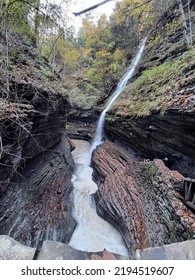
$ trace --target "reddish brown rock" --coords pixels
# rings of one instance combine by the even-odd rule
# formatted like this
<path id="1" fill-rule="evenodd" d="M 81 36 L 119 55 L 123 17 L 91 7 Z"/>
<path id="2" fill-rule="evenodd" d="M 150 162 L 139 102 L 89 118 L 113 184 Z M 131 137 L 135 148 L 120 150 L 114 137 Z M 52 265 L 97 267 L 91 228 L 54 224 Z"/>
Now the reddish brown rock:
<path id="1" fill-rule="evenodd" d="M 195 219 L 194 215 L 189 211 L 181 201 L 178 194 L 173 188 L 174 184 L 179 185 L 182 181 L 182 177 L 179 173 L 171 171 L 166 167 L 162 161 L 158 160 L 151 162 L 139 162 L 132 159 L 117 149 L 107 141 L 98 148 L 93 157 L 92 163 L 95 171 L 94 178 L 99 183 L 99 189 L 95 196 L 98 213 L 105 219 L 110 222 L 118 228 L 122 234 L 129 250 L 131 257 L 134 257 L 135 249 L 141 249 L 152 246 L 157 246 L 185 240 L 192 237 L 192 230 L 190 226 Z M 184 218 L 184 214 L 193 219 L 190 221 Z"/>

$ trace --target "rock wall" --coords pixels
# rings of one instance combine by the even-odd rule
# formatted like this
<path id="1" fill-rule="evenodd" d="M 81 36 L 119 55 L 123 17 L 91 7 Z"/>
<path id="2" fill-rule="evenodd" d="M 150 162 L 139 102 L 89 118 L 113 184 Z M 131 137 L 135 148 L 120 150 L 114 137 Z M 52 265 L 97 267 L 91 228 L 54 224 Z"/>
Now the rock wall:
<path id="1" fill-rule="evenodd" d="M 99 184 L 99 188 L 95 196 L 98 214 L 119 229 L 123 236 L 129 250 L 130 257 L 133 259 L 136 249 L 142 249 L 153 246 L 157 246 L 185 240 L 192 237 L 195 217 L 183 204 L 179 195 L 172 186 L 177 186 L 182 183 L 182 176 L 177 172 L 172 172 L 166 167 L 162 161 L 158 160 L 151 162 L 139 162 L 126 155 L 106 140 L 97 150 L 94 154 L 92 162 L 95 171 L 94 178 Z"/>
<path id="2" fill-rule="evenodd" d="M 194 147 L 195 139 L 195 122 L 194 113 L 183 112 L 175 110 L 170 110 L 163 115 L 155 113 L 149 116 L 136 118 L 131 116 L 124 118 L 110 118 L 106 125 L 106 129 L 107 133 L 111 138 L 119 141 L 127 147 L 133 148 L 141 156 L 150 159 L 158 158 L 163 159 L 168 158 L 167 164 L 172 169 L 176 169 L 185 176 L 195 178 L 195 151 Z"/>
<path id="3" fill-rule="evenodd" d="M 70 105 L 66 95 L 61 94 L 28 84 L 17 83 L 13 80 L 10 95 L 13 99 L 9 101 L 2 99 L 1 102 L 3 110 L 1 110 L 1 133 L 2 145 L 0 167 L 1 192 L 0 201 L 0 234 L 5 234 L 15 238 L 18 241 L 26 245 L 33 246 L 39 246 L 44 240 L 48 239 L 68 242 L 69 239 L 75 227 L 75 223 L 71 216 L 71 205 L 69 199 L 69 194 L 72 188 L 71 179 L 73 168 L 73 161 L 71 156 L 68 138 L 65 133 L 65 128 L 66 120 Z M 17 87 L 17 97 L 20 101 L 14 99 L 14 93 Z"/>

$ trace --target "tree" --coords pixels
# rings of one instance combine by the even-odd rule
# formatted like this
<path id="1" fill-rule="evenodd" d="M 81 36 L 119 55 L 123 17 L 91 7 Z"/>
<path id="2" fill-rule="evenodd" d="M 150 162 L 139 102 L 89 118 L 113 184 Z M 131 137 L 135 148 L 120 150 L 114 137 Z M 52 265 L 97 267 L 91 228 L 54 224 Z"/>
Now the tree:
<path id="1" fill-rule="evenodd" d="M 191 44 L 190 43 L 190 37 L 188 29 L 187 24 L 186 18 L 183 5 L 182 0 L 176 0 L 178 4 L 180 13 L 181 15 L 182 23 L 184 31 L 184 35 L 187 45 Z"/>
<path id="2" fill-rule="evenodd" d="M 189 24 L 189 29 L 190 43 L 192 46 L 193 42 L 193 38 L 192 29 L 192 25 L 191 10 L 190 5 L 191 1 L 189 0 L 188 1 L 188 10 Z"/>
<path id="3" fill-rule="evenodd" d="M 41 19 L 40 12 L 40 4 L 41 6 L 40 0 L 36 0 L 35 3 L 35 10 L 34 8 L 35 12 L 34 23 L 34 28 L 36 43 L 36 45 L 38 49 L 40 48 L 39 44 L 40 40 L 40 32 L 39 34 L 40 30 Z"/>

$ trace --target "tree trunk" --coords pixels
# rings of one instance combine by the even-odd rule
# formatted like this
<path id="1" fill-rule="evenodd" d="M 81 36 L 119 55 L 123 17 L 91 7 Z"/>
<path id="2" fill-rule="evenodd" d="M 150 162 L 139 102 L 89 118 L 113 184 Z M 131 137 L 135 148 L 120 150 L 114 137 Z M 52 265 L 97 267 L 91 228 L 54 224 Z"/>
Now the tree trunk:
<path id="1" fill-rule="evenodd" d="M 38 50 L 39 50 L 40 40 L 39 27 L 40 29 L 40 12 L 39 14 L 40 6 L 40 0 L 37 0 L 35 3 L 35 18 L 34 23 L 35 29 L 34 27 L 36 41 L 36 45 Z"/>
<path id="2" fill-rule="evenodd" d="M 182 2 L 182 0 L 176 0 L 178 4 L 180 13 L 181 15 L 182 23 L 184 31 L 184 35 L 187 45 L 191 44 L 190 43 L 190 39 L 188 30 L 187 23 L 184 10 Z"/>
<path id="3" fill-rule="evenodd" d="M 189 22 L 189 29 L 190 43 L 192 46 L 193 42 L 192 27 L 191 13 L 190 2 L 192 1 L 188 0 L 188 8 Z"/>
<path id="4" fill-rule="evenodd" d="M 6 84 L 7 96 L 5 97 L 9 98 L 10 85 L 9 82 L 9 73 L 8 69 L 9 65 L 9 40 L 8 31 L 6 28 L 5 38 L 6 36 Z"/>

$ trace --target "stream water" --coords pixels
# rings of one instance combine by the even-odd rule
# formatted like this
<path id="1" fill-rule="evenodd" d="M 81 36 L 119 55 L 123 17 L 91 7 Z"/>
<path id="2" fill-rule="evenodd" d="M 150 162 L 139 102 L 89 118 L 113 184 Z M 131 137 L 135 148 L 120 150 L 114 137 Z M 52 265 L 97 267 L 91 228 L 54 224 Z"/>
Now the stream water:
<path id="1" fill-rule="evenodd" d="M 128 256 L 128 252 L 125 245 L 121 235 L 115 228 L 97 215 L 96 210 L 95 204 L 92 198 L 92 194 L 96 192 L 97 186 L 92 179 L 92 175 L 93 169 L 89 166 L 90 146 L 89 142 L 85 141 L 77 140 L 73 140 L 76 148 L 72 153 L 75 164 L 75 171 L 72 178 L 72 182 L 74 187 L 73 191 L 74 201 L 74 209 L 73 216 L 77 222 L 77 226 L 70 240 L 69 245 L 77 249 L 89 252 L 95 252 L 102 251 L 106 249 L 111 252 L 119 254 L 124 256 Z"/>
<path id="2" fill-rule="evenodd" d="M 76 147 L 72 154 L 75 164 L 75 170 L 72 181 L 74 187 L 73 191 L 74 199 L 74 217 L 77 222 L 77 226 L 68 245 L 80 250 L 92 252 L 102 251 L 106 249 L 111 252 L 126 256 L 128 256 L 128 253 L 121 235 L 116 229 L 96 214 L 96 208 L 91 195 L 96 192 L 97 186 L 92 179 L 92 174 L 93 170 L 90 166 L 91 156 L 96 147 L 102 143 L 104 125 L 106 112 L 109 110 L 113 103 L 119 96 L 125 87 L 128 81 L 133 75 L 136 68 L 141 58 L 147 38 L 145 38 L 140 45 L 134 59 L 119 83 L 116 90 L 100 116 L 97 127 L 96 135 L 91 147 L 88 142 L 75 140 L 74 143 Z"/>

